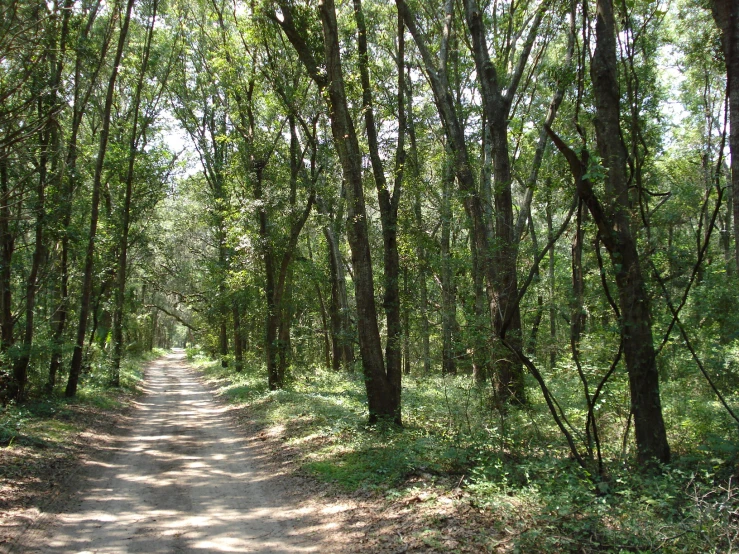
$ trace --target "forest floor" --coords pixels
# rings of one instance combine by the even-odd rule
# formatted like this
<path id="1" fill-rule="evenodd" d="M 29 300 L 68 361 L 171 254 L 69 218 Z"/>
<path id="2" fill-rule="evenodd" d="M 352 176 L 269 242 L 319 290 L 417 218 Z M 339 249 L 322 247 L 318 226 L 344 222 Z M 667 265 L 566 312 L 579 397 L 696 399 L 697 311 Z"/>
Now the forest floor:
<path id="1" fill-rule="evenodd" d="M 464 493 L 453 483 L 435 482 L 432 489 L 423 485 L 431 476 L 418 474 L 419 493 L 394 502 L 368 492 L 344 493 L 301 472 L 294 460 L 295 454 L 285 442 L 279 426 L 266 427 L 255 422 L 245 410 L 220 402 L 184 361 L 180 352 L 155 361 L 147 368 L 143 395 L 130 399 L 130 408 L 113 412 L 91 407 L 76 407 L 67 417 L 86 429 L 64 445 L 35 443 L 10 445 L 0 450 L 0 552 L 266 552 L 283 553 L 316 552 L 481 552 L 473 537 L 489 524 L 480 513 L 463 500 Z"/>

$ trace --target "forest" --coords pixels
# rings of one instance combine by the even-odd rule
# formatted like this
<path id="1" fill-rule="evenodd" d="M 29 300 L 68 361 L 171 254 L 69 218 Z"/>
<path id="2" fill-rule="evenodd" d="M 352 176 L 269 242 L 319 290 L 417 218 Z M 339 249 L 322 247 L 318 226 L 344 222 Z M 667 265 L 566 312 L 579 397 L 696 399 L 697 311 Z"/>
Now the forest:
<path id="1" fill-rule="evenodd" d="M 739 4 L 727 0 L 2 0 L 0 23 L 0 443 L 9 446 L 17 411 L 44 398 L 69 403 L 87 388 L 121 388 L 125 363 L 157 348 L 179 347 L 231 386 L 233 401 L 298 402 L 292 415 L 336 441 L 360 445 L 347 457 L 335 450 L 309 465 L 318 476 L 362 487 L 360 466 L 377 455 L 373 440 L 395 448 L 383 486 L 393 491 L 415 471 L 457 475 L 483 509 L 504 511 L 500 497 L 531 498 L 535 489 L 545 524 L 516 534 L 522 551 L 621 551 L 730 552 L 739 537 L 739 350 Z M 339 464 L 355 475 L 337 475 Z"/>

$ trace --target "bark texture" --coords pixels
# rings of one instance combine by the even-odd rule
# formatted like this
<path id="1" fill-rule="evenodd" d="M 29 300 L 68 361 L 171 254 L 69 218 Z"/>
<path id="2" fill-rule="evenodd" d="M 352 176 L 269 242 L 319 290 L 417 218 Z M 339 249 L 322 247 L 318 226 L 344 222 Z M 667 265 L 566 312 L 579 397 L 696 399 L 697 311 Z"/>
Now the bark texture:
<path id="1" fill-rule="evenodd" d="M 586 149 L 579 158 L 555 133 L 549 132 L 559 150 L 565 155 L 575 178 L 580 198 L 587 207 L 597 226 L 599 235 L 609 254 L 615 275 L 621 313 L 624 357 L 628 374 L 638 459 L 642 463 L 650 463 L 655 459 L 666 464 L 671 458 L 662 415 L 659 384 L 649 308 L 649 300 L 641 268 L 635 233 L 631 227 L 631 207 L 629 197 L 629 182 L 626 171 L 627 153 L 620 134 L 620 101 L 616 44 L 616 30 L 612 0 L 599 0 L 597 5 L 596 44 L 591 70 L 596 111 L 596 130 L 599 154 L 607 171 L 605 191 L 602 200 L 598 197 L 588 176 L 589 157 Z"/>
<path id="2" fill-rule="evenodd" d="M 287 2 L 280 2 L 281 18 L 274 17 L 293 46 L 311 77 L 322 90 L 328 106 L 333 138 L 346 184 L 347 214 L 347 236 L 351 251 L 358 319 L 358 336 L 367 392 L 370 423 L 387 417 L 399 424 L 401 420 L 400 401 L 400 343 L 388 340 L 388 352 L 393 358 L 386 369 L 374 295 L 374 281 L 362 175 L 362 154 L 346 96 L 342 66 L 334 0 L 323 0 L 318 7 L 322 27 L 324 72 L 319 67 L 316 55 L 292 15 L 292 8 Z M 388 336 L 401 338 L 395 327 L 388 330 Z M 393 309 L 386 294 L 386 308 Z M 387 249 L 389 239 L 384 233 L 383 238 Z M 397 280 L 391 286 L 398 286 Z M 389 319 L 395 325 L 397 320 Z M 399 323 L 399 304 L 397 310 Z"/>
<path id="3" fill-rule="evenodd" d="M 65 391 L 65 396 L 72 397 L 76 394 L 82 363 L 85 336 L 92 295 L 92 286 L 95 244 L 99 212 L 99 207 L 102 182 L 102 175 L 110 128 L 111 111 L 119 67 L 127 37 L 131 14 L 135 0 L 128 0 L 119 35 L 117 47 L 108 84 L 102 119 L 102 126 L 93 182 L 92 201 L 88 244 L 85 256 L 85 266 L 80 305 L 78 329 L 67 385 Z"/>
<path id="4" fill-rule="evenodd" d="M 729 97 L 730 139 L 731 163 L 731 179 L 734 222 L 735 254 L 735 262 L 739 273 L 739 3 L 735 0 L 713 0 L 711 6 L 714 19 L 721 32 L 722 44 L 727 73 L 727 86 Z"/>
<path id="5" fill-rule="evenodd" d="M 652 334 L 649 301 L 640 263 L 635 234 L 630 227 L 631 209 L 629 193 L 629 178 L 626 171 L 627 155 L 620 128 L 620 91 L 618 74 L 615 13 L 612 0 L 599 0 L 597 4 L 596 45 L 591 68 L 596 111 L 596 129 L 598 149 L 607 172 L 606 185 L 606 209 L 611 213 L 603 213 L 595 207 L 593 193 L 581 195 L 598 225 L 604 243 L 608 249 L 616 275 L 624 336 L 624 355 L 628 372 L 638 457 L 642 461 L 655 459 L 668 463 L 670 455 L 662 413 L 657 368 Z"/>

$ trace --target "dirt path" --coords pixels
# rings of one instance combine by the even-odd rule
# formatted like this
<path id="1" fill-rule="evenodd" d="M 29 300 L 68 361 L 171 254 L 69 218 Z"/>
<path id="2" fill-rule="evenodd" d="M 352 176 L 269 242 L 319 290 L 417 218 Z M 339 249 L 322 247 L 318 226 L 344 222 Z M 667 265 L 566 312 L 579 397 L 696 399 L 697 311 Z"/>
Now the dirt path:
<path id="1" fill-rule="evenodd" d="M 350 537 L 341 523 L 349 507 L 318 502 L 311 498 L 310 490 L 295 491 L 296 480 L 265 459 L 270 452 L 256 437 L 247 437 L 235 426 L 226 406 L 216 401 L 185 364 L 180 352 L 154 362 L 147 371 L 146 393 L 135 405 L 102 455 L 88 461 L 81 475 L 74 483 L 75 493 L 50 513 L 44 515 L 11 547 L 10 552 L 79 553 L 111 553 L 134 552 L 159 553 L 232 552 L 296 553 L 345 551 Z"/>

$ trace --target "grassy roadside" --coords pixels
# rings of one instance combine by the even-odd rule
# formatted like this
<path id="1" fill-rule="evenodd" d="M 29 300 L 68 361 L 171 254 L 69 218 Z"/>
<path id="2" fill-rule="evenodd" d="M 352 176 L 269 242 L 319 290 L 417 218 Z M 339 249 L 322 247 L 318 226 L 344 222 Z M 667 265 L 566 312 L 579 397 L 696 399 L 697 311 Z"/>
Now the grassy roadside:
<path id="1" fill-rule="evenodd" d="M 162 355 L 163 351 L 157 350 L 146 356 L 124 361 L 121 370 L 121 388 L 111 389 L 103 383 L 83 382 L 75 399 L 67 399 L 59 395 L 35 397 L 20 405 L 11 405 L 0 411 L 0 546 L 11 539 L 19 528 L 36 517 L 41 507 L 53 497 L 60 486 L 76 468 L 78 458 L 95 442 L 97 435 L 109 427 L 113 416 L 122 412 L 140 392 L 139 387 L 145 365 L 151 360 Z"/>
<path id="2" fill-rule="evenodd" d="M 227 401 L 237 404 L 297 453 L 297 466 L 345 494 L 372 499 L 378 520 L 367 529 L 384 535 L 364 548 L 369 552 L 728 552 L 739 540 L 739 496 L 735 491 L 739 458 L 736 446 L 718 436 L 719 446 L 709 448 L 692 436 L 693 450 L 676 451 L 675 462 L 657 475 L 640 473 L 619 450 L 606 451 L 608 474 L 597 484 L 568 457 L 567 450 L 545 411 L 534 408 L 510 412 L 504 421 L 490 408 L 490 399 L 462 377 L 408 378 L 404 384 L 404 428 L 400 430 L 367 426 L 363 383 L 358 375 L 337 374 L 319 369 L 296 375 L 285 390 L 269 392 L 262 371 L 235 374 L 204 358 L 191 360 Z M 673 444 L 692 444 L 683 425 L 681 438 L 673 437 Z M 710 411 L 707 402 L 700 409 Z"/>

